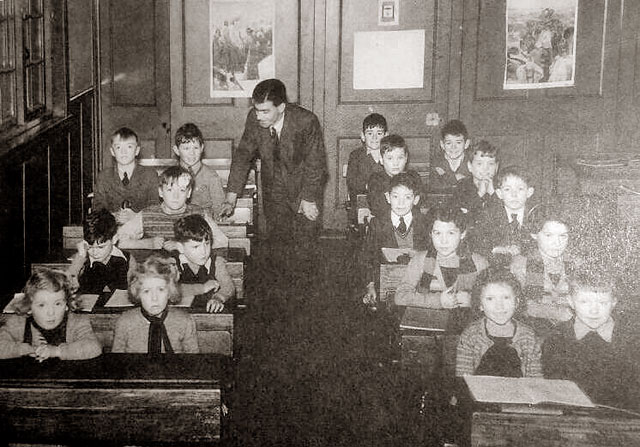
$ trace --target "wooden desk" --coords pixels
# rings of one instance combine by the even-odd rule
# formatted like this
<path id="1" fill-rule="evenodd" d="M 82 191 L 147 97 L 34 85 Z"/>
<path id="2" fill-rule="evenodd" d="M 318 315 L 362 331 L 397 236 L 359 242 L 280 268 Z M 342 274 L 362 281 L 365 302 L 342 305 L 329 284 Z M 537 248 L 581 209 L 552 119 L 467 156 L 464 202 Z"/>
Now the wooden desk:
<path id="1" fill-rule="evenodd" d="M 571 413 L 560 415 L 507 413 L 489 409 L 478 409 L 471 414 L 469 422 L 470 428 L 469 442 L 459 445 L 482 446 L 547 447 L 619 447 L 640 445 L 640 418 L 629 417 L 623 413 L 599 409 Z"/>
<path id="2" fill-rule="evenodd" d="M 223 407 L 233 383 L 232 361 L 224 356 L 193 354 L 164 355 L 153 357 L 142 354 L 106 354 L 93 360 L 73 361 L 48 360 L 40 364 L 29 358 L 0 360 L 0 436 L 4 442 L 82 444 L 88 445 L 100 441 L 123 445 L 132 444 L 140 445 L 165 443 L 190 444 L 215 443 L 225 437 L 226 423 Z"/>

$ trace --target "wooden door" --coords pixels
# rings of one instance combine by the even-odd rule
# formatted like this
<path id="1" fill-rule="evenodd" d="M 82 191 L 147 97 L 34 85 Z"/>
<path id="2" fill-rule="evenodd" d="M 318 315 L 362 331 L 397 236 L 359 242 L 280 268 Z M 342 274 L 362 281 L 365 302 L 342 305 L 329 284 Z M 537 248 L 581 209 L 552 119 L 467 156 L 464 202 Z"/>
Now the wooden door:
<path id="1" fill-rule="evenodd" d="M 325 12 L 316 16 L 316 26 L 324 31 L 324 36 L 316 36 L 316 53 L 323 48 L 323 56 L 316 65 L 322 64 L 323 71 L 315 75 L 314 82 L 324 91 L 318 91 L 316 97 L 322 99 L 321 107 L 316 108 L 323 122 L 328 155 L 329 180 L 325 193 L 325 228 L 344 228 L 346 224 L 345 202 L 347 198 L 345 172 L 350 152 L 360 146 L 360 134 L 363 118 L 371 112 L 381 113 L 387 120 L 390 133 L 398 133 L 406 139 L 410 153 L 410 162 L 428 163 L 430 151 L 437 146 L 439 122 L 457 114 L 459 65 L 449 63 L 453 58 L 458 58 L 461 30 L 453 25 L 454 18 L 461 18 L 461 2 L 436 0 L 385 2 L 362 0 L 325 0 Z M 376 68 L 380 62 L 392 71 L 404 75 L 389 81 L 392 88 L 381 88 L 379 77 L 387 68 L 373 74 L 365 72 Z M 423 73 L 417 85 L 415 77 L 409 82 L 415 62 L 423 62 Z M 383 3 L 389 8 L 386 13 L 387 17 L 380 17 Z M 368 67 L 368 56 L 377 59 Z M 404 86 L 402 78 L 408 81 Z"/>
<path id="2" fill-rule="evenodd" d="M 169 9 L 169 0 L 105 0 L 100 2 L 100 55 L 102 139 L 102 161 L 104 166 L 112 166 L 112 157 L 109 152 L 110 138 L 113 131 L 122 126 L 130 127 L 138 134 L 142 147 L 140 156 L 146 158 L 152 157 L 165 158 L 170 157 L 170 106 Z"/>
<path id="3" fill-rule="evenodd" d="M 533 173 L 538 198 L 550 195 L 560 179 L 555 178 L 557 160 L 573 156 L 602 153 L 616 149 L 616 127 L 613 122 L 615 116 L 619 70 L 619 43 L 621 28 L 621 0 L 597 0 L 579 3 L 577 22 L 575 54 L 575 86 L 541 89 L 517 90 L 504 90 L 503 83 L 505 66 L 506 0 L 474 0 L 464 2 L 464 23 L 462 80 L 460 95 L 460 115 L 474 140 L 486 139 L 499 148 L 502 166 L 517 164 L 525 166 Z"/>

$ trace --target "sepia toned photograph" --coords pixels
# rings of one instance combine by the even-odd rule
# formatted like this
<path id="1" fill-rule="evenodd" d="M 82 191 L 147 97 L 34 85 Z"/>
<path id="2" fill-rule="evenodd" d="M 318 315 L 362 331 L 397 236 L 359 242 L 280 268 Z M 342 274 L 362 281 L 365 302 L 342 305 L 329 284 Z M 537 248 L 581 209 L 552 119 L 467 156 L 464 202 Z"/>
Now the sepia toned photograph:
<path id="1" fill-rule="evenodd" d="M 640 0 L 0 0 L 0 447 L 640 447 Z"/>

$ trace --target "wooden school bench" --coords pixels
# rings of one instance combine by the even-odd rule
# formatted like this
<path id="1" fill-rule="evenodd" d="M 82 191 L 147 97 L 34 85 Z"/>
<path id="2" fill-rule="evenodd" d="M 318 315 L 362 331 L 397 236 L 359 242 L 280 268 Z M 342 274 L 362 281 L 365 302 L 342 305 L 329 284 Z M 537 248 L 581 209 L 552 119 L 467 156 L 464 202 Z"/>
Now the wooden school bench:
<path id="1" fill-rule="evenodd" d="M 145 445 L 154 444 L 205 445 L 218 444 L 231 437 L 227 403 L 233 388 L 234 375 L 233 360 L 226 356 L 206 354 L 180 354 L 153 356 L 142 354 L 104 354 L 92 360 L 66 361 L 52 359 L 39 363 L 28 357 L 0 361 L 0 438 L 5 442 L 22 443 L 92 445 L 103 443 L 114 445 Z"/>

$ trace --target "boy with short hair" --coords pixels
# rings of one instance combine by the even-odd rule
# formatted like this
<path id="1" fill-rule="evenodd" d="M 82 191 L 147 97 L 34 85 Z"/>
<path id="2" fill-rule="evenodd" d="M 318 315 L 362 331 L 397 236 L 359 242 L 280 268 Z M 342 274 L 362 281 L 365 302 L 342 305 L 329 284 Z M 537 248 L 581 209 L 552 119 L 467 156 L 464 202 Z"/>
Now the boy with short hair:
<path id="1" fill-rule="evenodd" d="M 470 217 L 470 221 L 474 222 L 480 212 L 489 206 L 494 203 L 500 203 L 495 192 L 493 179 L 499 167 L 498 154 L 498 149 L 485 140 L 481 140 L 477 144 L 473 145 L 467 164 L 467 168 L 471 175 L 460 180 L 454 191 L 453 202 L 461 208 L 465 209 Z"/>
<path id="2" fill-rule="evenodd" d="M 199 206 L 210 212 L 216 219 L 219 215 L 221 206 L 225 198 L 225 194 L 222 182 L 216 170 L 202 163 L 202 158 L 204 150 L 204 140 L 203 135 L 199 128 L 193 123 L 184 123 L 177 131 L 175 137 L 175 144 L 173 148 L 174 153 L 178 156 L 180 165 L 189 170 L 194 178 L 195 185 L 192 192 L 191 199 L 191 203 Z"/>
<path id="3" fill-rule="evenodd" d="M 638 359 L 637 350 L 639 339 L 633 325 L 631 320 L 623 322 L 617 316 L 614 320 L 613 312 L 617 302 L 615 291 L 615 280 L 611 273 L 590 263 L 591 268 L 577 272 L 569 279 L 570 291 L 568 301 L 575 315 L 573 319 L 558 324 L 553 332 L 547 336 L 542 346 L 542 362 L 544 377 L 551 379 L 566 379 L 574 381 L 595 403 L 620 407 L 638 408 L 638 395 L 639 381 L 635 370 Z"/>
<path id="4" fill-rule="evenodd" d="M 502 170 L 498 176 L 496 194 L 501 202 L 493 204 L 487 208 L 481 213 L 475 234 L 475 243 L 474 248 L 482 254 L 486 255 L 490 253 L 514 256 L 524 252 L 533 245 L 528 227 L 528 215 L 531 208 L 527 201 L 535 193 L 529 177 L 523 168 L 516 166 L 511 166 Z"/>
<path id="5" fill-rule="evenodd" d="M 389 188 L 385 195 L 390 207 L 390 212 L 375 217 L 371 222 L 364 247 L 363 258 L 364 273 L 367 291 L 363 300 L 367 304 L 374 304 L 377 298 L 376 285 L 379 278 L 380 253 L 382 248 L 405 248 L 418 251 L 426 250 L 430 239 L 427 219 L 416 207 L 420 199 L 421 182 L 409 173 L 401 173 L 391 178 Z"/>
<path id="6" fill-rule="evenodd" d="M 374 216 L 383 216 L 390 210 L 390 206 L 386 198 L 386 194 L 389 190 L 390 181 L 392 177 L 401 173 L 405 172 L 414 177 L 418 185 L 423 185 L 417 172 L 406 169 L 409 154 L 407 145 L 404 139 L 400 135 L 392 134 L 382 138 L 380 150 L 384 170 L 372 173 L 369 179 L 368 184 L 367 202 L 370 210 Z"/>
<path id="7" fill-rule="evenodd" d="M 465 153 L 470 144 L 470 141 L 466 127 L 460 120 L 451 120 L 444 125 L 441 131 L 440 150 L 432 153 L 429 180 L 430 190 L 437 193 L 452 194 L 461 179 L 470 176 L 467 164 Z"/>
<path id="8" fill-rule="evenodd" d="M 380 152 L 380 145 L 381 141 L 388 133 L 388 128 L 386 119 L 381 114 L 373 113 L 364 118 L 362 126 L 361 136 L 362 146 L 350 153 L 347 170 L 346 179 L 348 192 L 351 205 L 351 212 L 350 219 L 353 224 L 357 219 L 357 195 L 367 193 L 367 184 L 372 173 L 377 172 L 382 172 L 384 169 L 382 165 L 382 156 Z"/>
<path id="9" fill-rule="evenodd" d="M 222 312 L 225 303 L 233 296 L 235 290 L 233 282 L 227 270 L 225 260 L 221 257 L 211 253 L 211 246 L 214 241 L 211 229 L 206 220 L 200 215 L 193 214 L 179 219 L 174 223 L 174 231 L 179 253 L 177 257 L 177 264 L 180 275 L 181 292 L 183 296 L 204 296 L 207 300 L 206 308 L 208 312 Z"/>
<path id="10" fill-rule="evenodd" d="M 133 214 L 156 202 L 157 198 L 156 192 L 157 174 L 153 168 L 141 166 L 137 163 L 136 158 L 140 152 L 139 140 L 137 134 L 132 130 L 126 127 L 121 127 L 112 134 L 110 152 L 116 162 L 112 168 L 103 169 L 97 177 L 92 206 L 94 210 L 106 209 L 115 215 L 117 222 L 121 224 L 126 222 L 133 217 Z"/>
<path id="11" fill-rule="evenodd" d="M 68 271 L 70 277 L 78 276 L 78 293 L 97 294 L 102 293 L 105 287 L 112 291 L 116 289 L 127 290 L 127 282 L 128 272 L 135 267 L 135 259 L 127 253 L 119 249 L 116 245 L 118 241 L 116 219 L 109 211 L 103 208 L 88 215 L 83 224 L 83 240 L 77 244 L 77 252 Z"/>
<path id="12" fill-rule="evenodd" d="M 228 239 L 202 207 L 188 203 L 194 184 L 193 178 L 189 171 L 181 166 L 174 166 L 166 169 L 159 177 L 158 193 L 163 202 L 147 207 L 137 214 L 140 222 L 136 222 L 137 230 L 135 234 L 121 235 L 121 247 L 135 249 L 159 249 L 163 248 L 170 251 L 177 248 L 175 242 L 170 240 L 174 235 L 173 227 L 175 222 L 182 217 L 192 214 L 202 214 L 207 220 L 212 230 L 214 236 L 215 248 L 228 246 Z"/>

